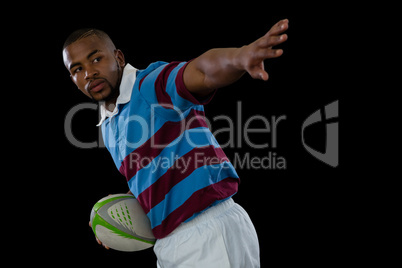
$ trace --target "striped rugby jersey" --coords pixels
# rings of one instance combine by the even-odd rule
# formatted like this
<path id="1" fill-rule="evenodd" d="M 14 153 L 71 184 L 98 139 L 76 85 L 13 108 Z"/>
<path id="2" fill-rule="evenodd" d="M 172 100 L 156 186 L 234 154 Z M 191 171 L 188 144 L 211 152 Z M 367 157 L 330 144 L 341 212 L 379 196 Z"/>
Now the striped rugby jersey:
<path id="1" fill-rule="evenodd" d="M 186 62 L 173 62 L 169 64 L 164 62 L 154 62 L 144 70 L 135 71 L 132 75 L 136 75 L 129 102 L 118 104 L 116 114 L 104 120 L 102 124 L 102 131 L 104 142 L 120 172 L 126 177 L 130 190 L 138 200 L 150 220 L 154 235 L 159 239 L 166 236 L 182 223 L 190 220 L 207 208 L 227 199 L 236 193 L 238 188 L 239 178 L 235 170 L 209 129 L 205 120 L 203 103 L 197 100 L 186 88 L 183 81 L 183 72 L 186 66 Z M 125 71 L 122 80 L 127 80 Z"/>

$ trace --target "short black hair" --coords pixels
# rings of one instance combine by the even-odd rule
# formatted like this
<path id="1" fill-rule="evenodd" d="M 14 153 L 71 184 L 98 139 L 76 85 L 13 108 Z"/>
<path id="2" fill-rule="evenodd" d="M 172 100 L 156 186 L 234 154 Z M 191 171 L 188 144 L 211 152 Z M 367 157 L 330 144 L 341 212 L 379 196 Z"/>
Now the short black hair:
<path id="1" fill-rule="evenodd" d="M 73 43 L 81 39 L 91 36 L 96 36 L 101 39 L 109 42 L 113 43 L 111 39 L 108 34 L 101 30 L 93 28 L 82 28 L 84 29 L 79 29 L 70 34 L 67 38 L 63 46 L 63 50 L 68 46 Z"/>

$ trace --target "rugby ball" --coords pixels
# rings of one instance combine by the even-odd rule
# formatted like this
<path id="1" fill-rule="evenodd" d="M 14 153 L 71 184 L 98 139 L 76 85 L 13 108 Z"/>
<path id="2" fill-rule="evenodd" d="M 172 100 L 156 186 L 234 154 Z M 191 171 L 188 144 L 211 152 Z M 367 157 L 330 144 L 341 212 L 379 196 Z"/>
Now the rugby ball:
<path id="1" fill-rule="evenodd" d="M 96 237 L 105 245 L 115 250 L 131 252 L 143 250 L 151 247 L 155 244 L 156 240 L 153 235 L 150 222 L 148 218 L 137 200 L 133 195 L 125 194 L 116 194 L 114 195 L 110 195 L 99 200 L 94 206 L 91 212 L 90 219 L 91 225 Z"/>

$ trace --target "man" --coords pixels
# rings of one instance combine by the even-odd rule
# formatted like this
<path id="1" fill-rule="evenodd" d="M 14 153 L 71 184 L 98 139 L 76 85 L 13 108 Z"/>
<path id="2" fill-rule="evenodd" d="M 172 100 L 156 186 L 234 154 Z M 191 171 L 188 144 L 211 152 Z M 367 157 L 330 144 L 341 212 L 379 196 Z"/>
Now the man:
<path id="1" fill-rule="evenodd" d="M 268 80 L 268 74 L 264 69 L 264 60 L 281 56 L 284 51 L 272 48 L 287 40 L 288 20 L 282 20 L 273 26 L 266 35 L 248 45 L 238 48 L 211 49 L 190 62 L 154 62 L 144 70 L 138 70 L 126 63 L 122 51 L 116 48 L 107 34 L 97 29 L 82 29 L 71 34 L 66 40 L 63 50 L 63 60 L 72 80 L 83 93 L 100 104 L 102 134 L 106 146 L 120 172 L 126 177 L 131 192 L 136 197 L 150 220 L 154 235 L 158 239 L 154 247 L 158 267 L 259 267 L 259 248 L 257 235 L 248 214 L 230 198 L 237 192 L 239 180 L 238 175 L 208 128 L 205 120 L 203 107 L 212 97 L 216 89 L 232 84 L 247 72 L 255 79 Z"/>

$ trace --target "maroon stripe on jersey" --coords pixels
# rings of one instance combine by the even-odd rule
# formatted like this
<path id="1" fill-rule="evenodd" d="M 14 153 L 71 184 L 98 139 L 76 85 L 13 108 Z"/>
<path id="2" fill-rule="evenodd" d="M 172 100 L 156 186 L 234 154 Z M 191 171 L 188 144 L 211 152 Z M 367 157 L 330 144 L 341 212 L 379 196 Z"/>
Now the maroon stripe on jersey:
<path id="1" fill-rule="evenodd" d="M 162 150 L 182 134 L 185 130 L 200 127 L 208 127 L 205 121 L 205 116 L 204 112 L 192 109 L 188 116 L 181 121 L 175 122 L 169 121 L 165 123 L 153 136 L 127 156 L 125 158 L 122 162 L 121 166 L 119 169 L 120 173 L 124 175 L 128 181 L 143 167 L 150 163 L 153 159 L 159 155 Z M 139 159 L 143 159 L 141 158 L 147 159 L 148 163 L 143 163 L 146 162 L 142 160 L 139 162 L 135 160 Z"/>
<path id="2" fill-rule="evenodd" d="M 183 222 L 192 216 L 193 216 L 194 212 L 199 212 L 205 209 L 217 200 L 221 200 L 226 198 L 236 193 L 238 189 L 238 179 L 232 178 L 229 177 L 214 184 L 208 186 L 197 191 L 193 193 L 189 199 L 179 207 L 171 213 L 163 220 L 161 224 L 153 228 L 153 233 L 156 238 L 160 239 L 170 233 L 175 229 Z"/>
<path id="3" fill-rule="evenodd" d="M 165 199 L 165 195 L 178 183 L 190 175 L 195 170 L 201 167 L 205 166 L 218 164 L 229 161 L 222 149 L 219 147 L 216 148 L 212 145 L 204 147 L 195 148 L 178 159 L 173 164 L 158 180 L 140 194 L 137 198 L 144 210 L 146 214 L 155 206 Z"/>
<path id="4" fill-rule="evenodd" d="M 158 102 L 162 107 L 169 109 L 173 109 L 173 104 L 171 98 L 167 92 L 166 87 L 169 76 L 173 69 L 177 67 L 180 63 L 181 62 L 173 62 L 171 63 L 166 65 L 163 69 L 159 74 L 154 83 L 156 95 Z"/>

